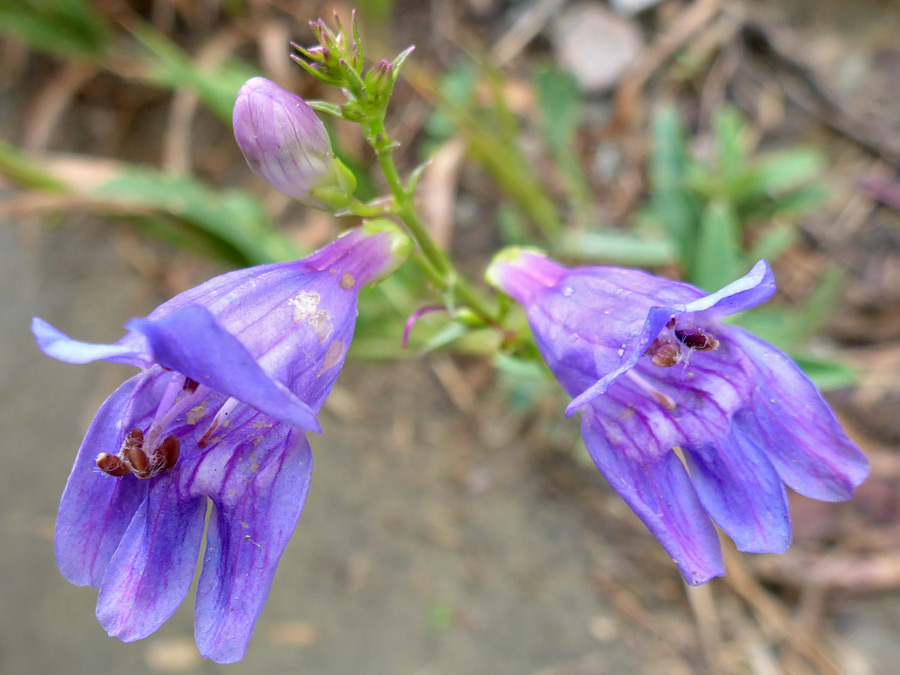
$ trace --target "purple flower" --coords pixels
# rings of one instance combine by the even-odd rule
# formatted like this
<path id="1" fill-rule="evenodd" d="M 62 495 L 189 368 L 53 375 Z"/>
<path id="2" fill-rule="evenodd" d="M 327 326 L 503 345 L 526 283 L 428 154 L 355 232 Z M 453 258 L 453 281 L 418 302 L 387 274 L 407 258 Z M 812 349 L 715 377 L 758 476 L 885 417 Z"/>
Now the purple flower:
<path id="1" fill-rule="evenodd" d="M 355 179 L 352 173 L 335 158 L 326 129 L 313 110 L 304 100 L 262 77 L 254 77 L 246 82 L 239 91 L 233 113 L 233 123 L 235 138 L 252 171 L 280 192 L 313 206 L 327 210 L 339 210 L 347 207 L 355 186 Z"/>
<path id="2" fill-rule="evenodd" d="M 699 584 L 724 573 L 720 547 L 713 520 L 743 552 L 783 552 L 790 543 L 791 530 L 784 484 L 802 495 L 825 501 L 845 501 L 868 474 L 867 460 L 845 434 L 821 394 L 786 355 L 737 326 L 722 324 L 723 317 L 760 305 L 775 292 L 774 278 L 766 261 L 759 261 L 749 274 L 710 296 L 690 285 L 655 277 L 637 270 L 608 267 L 567 268 L 535 252 L 513 250 L 499 254 L 488 270 L 488 280 L 523 305 L 539 349 L 561 386 L 573 397 L 566 413 L 582 412 L 582 434 L 589 452 L 600 471 L 663 545 L 690 584 Z"/>
<path id="3" fill-rule="evenodd" d="M 127 334 L 113 345 L 76 342 L 35 317 L 32 328 L 41 349 L 48 355 L 75 364 L 101 359 L 139 366 L 143 371 L 119 387 L 100 408 L 82 443 L 60 504 L 55 541 L 58 566 L 70 583 L 99 587 L 97 617 L 108 633 L 129 642 L 151 635 L 180 605 L 191 584 L 201 543 L 208 498 L 213 504 L 195 610 L 195 635 L 201 654 L 222 663 L 242 659 L 282 553 L 302 511 L 313 463 L 304 431 L 321 431 L 316 416 L 337 378 L 353 335 L 360 287 L 393 271 L 410 250 L 407 237 L 376 222 L 352 231 L 303 260 L 249 268 L 219 276 L 164 303 L 145 318 L 130 320 Z"/>

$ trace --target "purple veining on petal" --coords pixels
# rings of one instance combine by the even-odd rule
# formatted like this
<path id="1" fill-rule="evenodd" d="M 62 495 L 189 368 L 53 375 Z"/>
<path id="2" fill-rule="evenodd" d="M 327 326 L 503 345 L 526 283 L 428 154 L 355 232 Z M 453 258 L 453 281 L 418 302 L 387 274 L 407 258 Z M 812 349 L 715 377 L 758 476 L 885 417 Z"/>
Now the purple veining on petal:
<path id="1" fill-rule="evenodd" d="M 109 633 L 129 642 L 153 633 L 182 602 L 193 578 L 209 499 L 215 504 L 195 615 L 197 640 L 204 655 L 224 663 L 242 658 L 285 545 L 300 516 L 309 484 L 312 457 L 303 431 L 319 428 L 316 417 L 338 376 L 354 332 L 359 288 L 393 271 L 410 249 L 409 241 L 392 225 L 377 222 L 364 225 L 302 260 L 250 268 L 217 277 L 164 303 L 147 317 L 128 322 L 129 332 L 114 345 L 93 345 L 73 340 L 37 318 L 32 326 L 39 346 L 50 355 L 77 364 L 100 358 L 137 365 L 144 370 L 120 387 L 101 407 L 81 446 L 60 505 L 55 541 L 59 569 L 72 583 L 99 587 L 97 617 Z M 315 299 L 314 307 L 297 312 L 297 298 Z"/>
<path id="2" fill-rule="evenodd" d="M 488 271 L 487 280 L 523 304 L 539 350 L 562 387 L 574 398 L 566 412 L 582 411 L 582 433 L 596 465 L 669 552 L 689 583 L 700 583 L 722 572 L 719 546 L 710 533 L 711 518 L 746 552 L 782 552 L 791 540 L 785 485 L 814 498 L 832 501 L 847 499 L 868 474 L 868 462 L 846 435 L 816 388 L 785 355 L 739 328 L 720 322 L 723 317 L 764 303 L 776 290 L 770 267 L 762 260 L 746 275 L 714 294 L 634 270 L 608 267 L 566 268 L 537 254 L 515 251 L 498 254 Z M 691 473 L 683 473 L 682 458 Z"/>

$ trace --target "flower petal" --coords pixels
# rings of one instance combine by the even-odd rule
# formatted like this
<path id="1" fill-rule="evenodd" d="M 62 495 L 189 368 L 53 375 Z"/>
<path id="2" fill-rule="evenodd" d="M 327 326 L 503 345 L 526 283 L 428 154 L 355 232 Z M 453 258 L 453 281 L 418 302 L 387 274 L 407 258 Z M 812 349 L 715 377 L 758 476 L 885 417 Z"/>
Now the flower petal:
<path id="1" fill-rule="evenodd" d="M 620 437 L 614 445 L 609 442 L 597 411 L 592 406 L 583 410 L 582 433 L 587 448 L 597 467 L 611 485 L 646 525 L 672 558 L 689 584 L 698 585 L 725 573 L 718 536 L 713 525 L 699 501 L 683 464 L 673 452 L 666 452 L 654 458 L 643 453 L 643 438 Z"/>
<path id="2" fill-rule="evenodd" d="M 215 510 L 209 521 L 206 550 L 195 609 L 195 637 L 202 655 L 221 663 L 232 663 L 243 657 L 257 619 L 264 605 L 278 562 L 299 519 L 307 494 L 312 467 L 312 455 L 303 433 L 294 428 L 286 439 L 270 432 L 259 446 L 248 443 L 239 451 L 228 457 L 212 452 L 205 456 L 198 474 L 225 478 L 214 497 Z"/>
<path id="3" fill-rule="evenodd" d="M 176 473 L 170 472 L 148 480 L 147 496 L 134 516 L 107 568 L 101 584 L 97 607 L 97 618 L 109 634 L 127 642 L 144 638 L 152 633 L 171 616 L 186 596 L 195 571 L 205 520 L 206 500 L 201 498 L 183 499 L 178 495 Z M 182 462 L 180 468 L 183 473 L 186 468 Z"/>
<path id="4" fill-rule="evenodd" d="M 655 288 L 640 277 L 635 277 L 635 281 L 641 281 L 648 289 L 652 288 L 657 301 L 667 301 L 659 306 L 649 308 L 642 326 L 626 331 L 616 327 L 620 334 L 631 336 L 619 347 L 616 367 L 610 369 L 608 348 L 595 349 L 595 357 L 598 352 L 604 355 L 604 362 L 596 361 L 595 369 L 600 378 L 575 397 L 566 408 L 566 416 L 573 416 L 581 407 L 605 393 L 609 386 L 623 374 L 635 366 L 649 345 L 660 332 L 670 318 L 684 314 L 693 314 L 690 320 L 702 323 L 707 323 L 727 315 L 754 307 L 769 299 L 775 290 L 774 276 L 767 262 L 761 259 L 747 275 L 724 287 L 716 293 L 679 304 L 683 296 L 687 294 L 686 285 L 675 282 L 668 282 L 660 288 Z M 615 268 L 596 268 L 597 272 L 610 279 L 614 279 L 613 273 L 622 274 Z M 591 335 L 603 335 L 609 333 L 613 327 L 597 325 Z M 609 322 L 607 318 L 598 314 L 598 320 Z M 657 286 L 665 281 L 653 278 Z M 642 308 L 638 307 L 633 311 L 640 312 Z"/>
<path id="5" fill-rule="evenodd" d="M 840 501 L 850 499 L 854 488 L 864 481 L 868 474 L 868 460 L 845 434 L 827 403 L 816 388 L 791 359 L 774 347 L 738 327 L 729 327 L 729 335 L 745 353 L 755 368 L 757 390 L 753 399 L 753 408 L 739 413 L 735 419 L 745 436 L 758 446 L 765 448 L 769 459 L 784 482 L 800 494 L 824 501 Z"/>
<path id="6" fill-rule="evenodd" d="M 74 340 L 40 318 L 33 317 L 31 328 L 40 349 L 47 355 L 62 361 L 75 364 L 82 364 L 98 360 L 104 360 L 147 368 L 152 361 L 148 357 L 146 345 L 131 336 L 127 336 L 115 344 L 96 344 Z"/>
<path id="7" fill-rule="evenodd" d="M 693 301 L 686 306 L 685 311 L 701 314 L 698 318 L 702 323 L 708 321 L 753 308 L 765 302 L 772 297 L 776 289 L 774 275 L 766 260 L 759 260 L 750 271 L 744 276 L 727 285 L 715 293 Z"/>
<path id="8" fill-rule="evenodd" d="M 123 435 L 122 426 L 141 376 L 135 376 L 119 387 L 100 408 L 83 441 L 62 497 L 56 524 L 55 547 L 58 566 L 64 577 L 73 584 L 99 587 L 108 563 L 145 495 L 136 478 L 129 476 L 117 479 L 103 473 L 96 467 L 95 458 L 99 452 L 117 453 Z"/>
<path id="9" fill-rule="evenodd" d="M 786 493 L 782 481 L 762 449 L 734 428 L 731 435 L 684 449 L 684 456 L 690 471 L 691 478 L 701 503 L 713 519 L 735 543 L 740 551 L 782 553 L 790 544 L 791 530 Z"/>
<path id="10" fill-rule="evenodd" d="M 133 319 L 125 327 L 144 335 L 157 362 L 219 392 L 233 397 L 268 415 L 310 431 L 320 432 L 321 428 L 312 410 L 285 387 L 267 374 L 239 340 L 220 326 L 211 313 L 202 306 L 188 306 L 158 320 Z"/>

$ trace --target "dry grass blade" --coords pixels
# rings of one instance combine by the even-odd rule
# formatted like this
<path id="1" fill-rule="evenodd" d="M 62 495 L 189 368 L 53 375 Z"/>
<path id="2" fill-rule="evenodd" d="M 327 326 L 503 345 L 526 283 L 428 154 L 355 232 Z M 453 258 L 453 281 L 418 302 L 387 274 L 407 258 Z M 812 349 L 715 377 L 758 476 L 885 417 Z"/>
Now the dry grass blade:
<path id="1" fill-rule="evenodd" d="M 730 542 L 724 542 L 723 553 L 728 572 L 725 579 L 734 592 L 751 607 L 764 631 L 772 638 L 783 640 L 821 672 L 826 675 L 840 675 L 840 668 L 825 646 L 805 633 L 796 629 L 791 618 L 780 603 L 771 596 L 756 580 L 747 569 L 740 554 L 735 551 Z"/>

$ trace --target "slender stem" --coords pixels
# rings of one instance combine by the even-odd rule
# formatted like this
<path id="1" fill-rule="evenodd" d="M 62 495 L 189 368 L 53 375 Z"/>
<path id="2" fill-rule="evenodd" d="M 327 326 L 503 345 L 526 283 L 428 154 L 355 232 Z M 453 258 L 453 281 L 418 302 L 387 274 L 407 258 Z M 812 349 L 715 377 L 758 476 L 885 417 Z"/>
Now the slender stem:
<path id="1" fill-rule="evenodd" d="M 418 244 L 422 254 L 422 267 L 428 277 L 439 289 L 448 293 L 454 302 L 459 302 L 467 306 L 481 318 L 491 325 L 500 325 L 495 311 L 488 303 L 458 272 L 444 249 L 436 242 L 419 216 L 413 204 L 413 194 L 405 188 L 396 167 L 393 156 L 394 145 L 386 132 L 382 116 L 361 124 L 368 141 L 375 151 L 378 162 L 395 202 L 394 214 L 400 218 Z"/>

